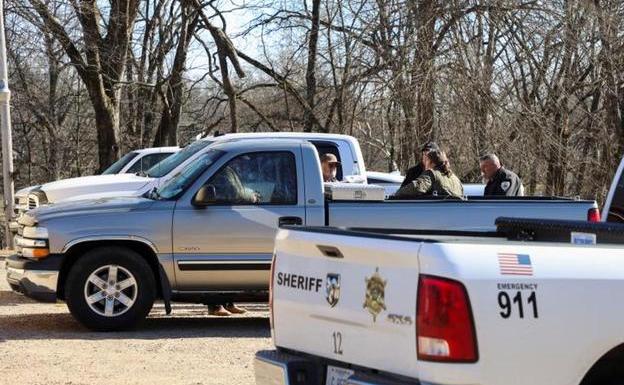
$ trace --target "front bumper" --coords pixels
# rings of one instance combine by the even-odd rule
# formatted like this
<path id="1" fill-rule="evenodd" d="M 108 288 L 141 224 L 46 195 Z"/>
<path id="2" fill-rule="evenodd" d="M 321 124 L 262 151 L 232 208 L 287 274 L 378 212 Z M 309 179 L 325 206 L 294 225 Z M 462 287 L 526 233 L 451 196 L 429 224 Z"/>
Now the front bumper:
<path id="1" fill-rule="evenodd" d="M 6 258 L 6 266 L 7 280 L 12 289 L 29 297 L 42 302 L 56 302 L 57 298 L 57 286 L 60 267 L 60 256 L 51 255 L 51 256 L 42 261 L 33 261 L 22 257 L 18 255 L 14 255 Z"/>
<path id="2" fill-rule="evenodd" d="M 275 350 L 257 351 L 254 362 L 255 381 L 256 385 L 326 385 L 326 379 L 327 363 L 318 358 L 281 352 Z M 363 370 L 357 370 L 350 376 L 344 385 L 423 385 L 416 380 L 405 379 L 387 375 L 373 373 Z"/>

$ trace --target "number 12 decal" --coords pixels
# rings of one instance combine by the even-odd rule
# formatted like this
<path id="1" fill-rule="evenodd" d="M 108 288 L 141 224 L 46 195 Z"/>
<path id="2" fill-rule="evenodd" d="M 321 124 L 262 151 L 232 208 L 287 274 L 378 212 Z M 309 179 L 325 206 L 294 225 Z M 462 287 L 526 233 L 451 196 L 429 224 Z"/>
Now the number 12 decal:
<path id="1" fill-rule="evenodd" d="M 532 291 L 530 295 L 524 300 L 522 291 L 518 291 L 512 298 L 510 293 L 501 290 L 498 295 L 498 303 L 501 310 L 499 313 L 502 318 L 507 319 L 511 317 L 514 312 L 517 313 L 519 318 L 525 318 L 525 313 L 527 318 L 538 318 L 538 309 L 536 292 Z M 526 310 L 524 305 L 526 302 Z"/>
<path id="2" fill-rule="evenodd" d="M 342 336 L 341 332 L 334 332 L 332 335 L 333 338 L 334 354 L 341 355 L 343 354 L 342 347 Z"/>

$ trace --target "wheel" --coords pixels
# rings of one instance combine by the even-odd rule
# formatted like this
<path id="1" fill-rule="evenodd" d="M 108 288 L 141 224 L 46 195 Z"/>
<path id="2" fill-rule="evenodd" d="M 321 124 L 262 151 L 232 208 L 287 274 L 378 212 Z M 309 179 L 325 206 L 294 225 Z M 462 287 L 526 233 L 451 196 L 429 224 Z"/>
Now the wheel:
<path id="1" fill-rule="evenodd" d="M 77 261 L 69 272 L 65 286 L 66 302 L 71 313 L 77 320 L 90 329 L 98 331 L 114 331 L 132 328 L 146 317 L 151 309 L 155 300 L 156 286 L 154 274 L 148 263 L 137 252 L 121 247 L 106 247 L 92 250 L 79 257 Z"/>
<path id="2" fill-rule="evenodd" d="M 581 384 L 582 385 L 624 385 L 624 369 L 621 359 L 615 359 L 613 360 L 605 361 L 600 363 L 590 371 Z"/>

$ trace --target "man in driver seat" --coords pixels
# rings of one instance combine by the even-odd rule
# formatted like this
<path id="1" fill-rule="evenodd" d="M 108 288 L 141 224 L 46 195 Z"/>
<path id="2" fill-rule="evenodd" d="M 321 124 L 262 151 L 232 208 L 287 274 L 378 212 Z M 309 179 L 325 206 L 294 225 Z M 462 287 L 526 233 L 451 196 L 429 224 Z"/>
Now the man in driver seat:
<path id="1" fill-rule="evenodd" d="M 219 172 L 210 182 L 215 188 L 216 196 L 218 202 L 241 203 L 259 203 L 259 197 L 257 193 L 244 187 L 237 172 L 231 166 L 227 166 Z"/>

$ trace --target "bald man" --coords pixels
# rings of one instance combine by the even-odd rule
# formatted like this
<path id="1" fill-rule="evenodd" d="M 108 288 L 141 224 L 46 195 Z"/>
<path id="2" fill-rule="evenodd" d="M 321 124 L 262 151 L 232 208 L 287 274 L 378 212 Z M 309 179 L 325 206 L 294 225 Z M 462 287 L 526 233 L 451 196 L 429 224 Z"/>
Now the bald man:
<path id="1" fill-rule="evenodd" d="M 487 181 L 484 194 L 486 196 L 522 196 L 524 190 L 521 179 L 514 173 L 502 167 L 499 158 L 494 154 L 488 154 L 480 157 L 480 168 L 483 176 Z"/>

